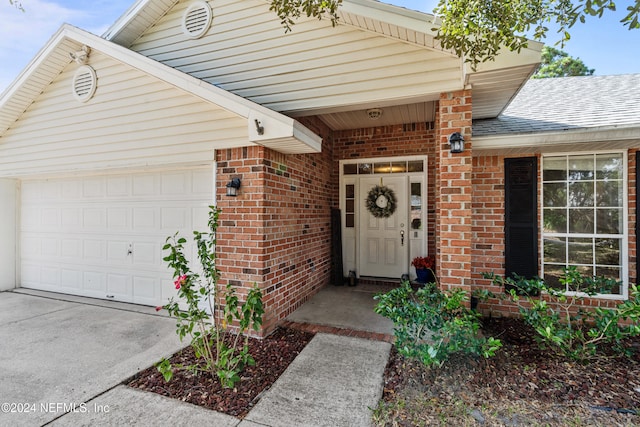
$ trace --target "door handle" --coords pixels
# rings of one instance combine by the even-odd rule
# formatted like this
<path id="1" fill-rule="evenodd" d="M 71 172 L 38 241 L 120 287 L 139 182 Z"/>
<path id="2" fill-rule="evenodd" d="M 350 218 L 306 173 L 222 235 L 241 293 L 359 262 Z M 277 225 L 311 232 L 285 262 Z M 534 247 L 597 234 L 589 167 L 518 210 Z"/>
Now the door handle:
<path id="1" fill-rule="evenodd" d="M 404 230 L 402 230 L 400 231 L 401 239 L 401 246 L 405 245 L 404 244 L 404 240 L 405 234 Z"/>

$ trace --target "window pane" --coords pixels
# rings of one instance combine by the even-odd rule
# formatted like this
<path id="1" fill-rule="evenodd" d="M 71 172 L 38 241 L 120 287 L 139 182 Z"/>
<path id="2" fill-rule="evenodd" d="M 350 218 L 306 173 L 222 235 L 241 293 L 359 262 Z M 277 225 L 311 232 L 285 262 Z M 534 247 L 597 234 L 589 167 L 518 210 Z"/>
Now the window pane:
<path id="1" fill-rule="evenodd" d="M 544 280 L 549 287 L 560 289 L 564 289 L 564 286 L 560 283 L 559 279 L 563 274 L 563 270 L 564 266 L 548 264 L 544 264 Z"/>
<path id="2" fill-rule="evenodd" d="M 371 170 L 373 169 L 371 164 L 369 163 L 361 163 L 359 164 L 358 165 L 358 174 L 370 174 L 374 171 Z"/>
<path id="3" fill-rule="evenodd" d="M 620 265 L 620 241 L 617 239 L 595 239 L 595 264 L 616 266 Z"/>
<path id="4" fill-rule="evenodd" d="M 569 206 L 574 207 L 590 207 L 594 206 L 594 187 L 593 182 L 581 182 L 569 182 L 569 189 L 568 198 Z"/>
<path id="5" fill-rule="evenodd" d="M 355 212 L 354 205 L 354 200 L 352 199 L 350 200 L 346 200 L 346 212 L 349 213 L 353 213 Z"/>
<path id="6" fill-rule="evenodd" d="M 552 183 L 544 184 L 543 193 L 544 207 L 565 207 L 567 204 L 567 196 L 566 183 L 562 182 L 563 183 Z"/>
<path id="7" fill-rule="evenodd" d="M 597 233 L 602 234 L 622 234 L 623 226 L 622 209 L 597 209 Z"/>
<path id="8" fill-rule="evenodd" d="M 409 161 L 408 164 L 408 172 L 423 172 L 424 170 L 423 161 Z"/>
<path id="9" fill-rule="evenodd" d="M 345 216 L 345 220 L 346 224 L 345 224 L 347 228 L 354 228 L 354 221 L 355 215 L 353 214 L 347 213 Z"/>
<path id="10" fill-rule="evenodd" d="M 596 204 L 600 207 L 619 207 L 623 206 L 623 192 L 622 181 L 600 181 L 596 183 Z"/>
<path id="11" fill-rule="evenodd" d="M 596 275 L 616 280 L 621 280 L 620 275 L 620 268 L 616 267 L 596 267 Z M 621 293 L 621 289 L 619 285 L 616 285 L 611 288 L 609 294 L 620 295 Z"/>
<path id="12" fill-rule="evenodd" d="M 344 164 L 343 167 L 343 173 L 346 175 L 352 175 L 357 174 L 357 164 Z"/>
<path id="13" fill-rule="evenodd" d="M 391 171 L 391 167 L 389 162 L 384 162 L 386 163 L 375 163 L 374 166 L 374 173 L 378 174 L 383 173 L 390 173 Z"/>
<path id="14" fill-rule="evenodd" d="M 568 238 L 568 260 L 569 264 L 593 264 L 593 240 L 590 238 Z"/>
<path id="15" fill-rule="evenodd" d="M 596 156 L 596 175 L 597 179 L 623 179 L 623 158 L 622 154 L 602 154 Z"/>
<path id="16" fill-rule="evenodd" d="M 567 209 L 544 209 L 544 232 L 553 233 L 567 233 Z"/>
<path id="17" fill-rule="evenodd" d="M 562 156 L 563 157 L 545 157 L 544 160 L 543 181 L 555 181 L 566 180 L 567 176 L 567 162 L 566 157 Z"/>
<path id="18" fill-rule="evenodd" d="M 558 263 L 562 264 L 566 264 L 566 238 L 560 238 L 548 237 L 550 238 L 545 238 L 543 243 L 544 249 L 544 258 L 546 262 Z"/>
<path id="19" fill-rule="evenodd" d="M 410 183 L 411 191 L 411 229 L 416 229 L 416 230 L 421 228 L 422 206 L 422 202 L 421 183 Z"/>
<path id="20" fill-rule="evenodd" d="M 569 233 L 586 233 L 590 234 L 594 233 L 594 209 L 569 209 Z"/>
<path id="21" fill-rule="evenodd" d="M 568 180 L 594 180 L 594 156 L 590 155 L 585 155 L 583 156 L 569 156 L 569 169 Z"/>
<path id="22" fill-rule="evenodd" d="M 405 173 L 407 168 L 406 162 L 392 162 L 391 172 L 394 173 Z"/>
<path id="23" fill-rule="evenodd" d="M 345 192 L 346 198 L 354 198 L 355 196 L 355 185 L 351 184 L 347 184 L 345 187 Z"/>

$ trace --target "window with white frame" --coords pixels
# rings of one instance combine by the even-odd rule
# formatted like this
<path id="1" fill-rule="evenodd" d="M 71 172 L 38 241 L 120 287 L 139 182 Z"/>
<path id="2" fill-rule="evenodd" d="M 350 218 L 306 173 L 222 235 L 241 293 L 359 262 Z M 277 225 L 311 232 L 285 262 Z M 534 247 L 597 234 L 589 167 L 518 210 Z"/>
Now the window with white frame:
<path id="1" fill-rule="evenodd" d="M 542 207 L 543 274 L 546 282 L 552 286 L 563 287 L 559 280 L 565 267 L 574 266 L 585 276 L 601 276 L 621 280 L 626 277 L 627 263 L 625 258 L 627 241 L 625 221 L 626 202 L 626 156 L 623 152 L 606 153 L 557 155 L 548 155 L 543 157 L 542 179 Z M 625 295 L 627 290 L 616 286 L 611 293 L 617 295 Z"/>

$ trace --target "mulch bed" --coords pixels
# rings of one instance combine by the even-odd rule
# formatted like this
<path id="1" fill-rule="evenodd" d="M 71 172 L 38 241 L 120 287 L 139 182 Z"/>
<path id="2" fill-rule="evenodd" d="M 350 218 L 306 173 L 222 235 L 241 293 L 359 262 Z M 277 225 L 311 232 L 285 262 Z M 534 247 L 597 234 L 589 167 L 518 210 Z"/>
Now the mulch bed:
<path id="1" fill-rule="evenodd" d="M 485 320 L 483 330 L 486 335 L 502 339 L 503 347 L 493 358 L 486 359 L 467 356 L 455 356 L 442 367 L 429 369 L 419 363 L 407 360 L 393 350 L 385 374 L 385 386 L 383 400 L 389 403 L 404 401 L 392 409 L 387 425 L 440 425 L 445 420 L 445 424 L 468 425 L 600 425 L 640 425 L 640 351 L 629 357 L 610 355 L 586 364 L 571 361 L 540 350 L 534 339 L 534 331 L 519 319 L 502 318 Z M 640 339 L 635 338 L 626 344 L 640 350 Z M 419 407 L 409 405 L 409 401 L 420 402 Z"/>
<path id="2" fill-rule="evenodd" d="M 279 328 L 265 339 L 249 339 L 249 351 L 256 362 L 256 366 L 247 366 L 241 373 L 241 380 L 234 389 L 225 389 L 207 373 L 196 375 L 184 370 L 176 371 L 168 384 L 154 366 L 137 374 L 127 385 L 142 390 L 153 392 L 240 418 L 244 417 L 257 402 L 263 392 L 271 386 L 313 337 L 314 334 L 293 329 Z M 196 358 L 190 345 L 170 358 L 172 365 L 188 365 L 196 363 Z"/>

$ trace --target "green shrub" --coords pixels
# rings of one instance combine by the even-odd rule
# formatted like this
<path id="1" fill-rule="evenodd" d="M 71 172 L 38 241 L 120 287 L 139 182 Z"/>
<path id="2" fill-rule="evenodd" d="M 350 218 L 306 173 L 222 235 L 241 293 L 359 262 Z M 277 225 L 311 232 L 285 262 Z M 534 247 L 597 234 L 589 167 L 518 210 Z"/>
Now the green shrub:
<path id="1" fill-rule="evenodd" d="M 419 360 L 426 365 L 434 365 L 441 366 L 451 354 L 460 352 L 490 357 L 502 346 L 501 342 L 493 338 L 485 338 L 479 335 L 479 315 L 465 306 L 467 295 L 463 290 L 455 290 L 450 293 L 440 291 L 434 283 L 428 284 L 414 291 L 408 281 L 404 281 L 401 286 L 385 294 L 376 295 L 377 304 L 374 311 L 379 314 L 392 320 L 394 324 L 394 333 L 398 352 L 405 356 Z"/>
<path id="2" fill-rule="evenodd" d="M 640 292 L 636 285 L 630 285 L 630 298 L 613 308 L 598 308 L 584 309 L 579 305 L 582 300 L 600 293 L 607 293 L 615 286 L 619 286 L 619 282 L 601 277 L 586 277 L 580 274 L 576 267 L 570 267 L 565 269 L 560 281 L 562 290 L 547 285 L 541 278 L 527 279 L 518 276 L 507 278 L 485 272 L 484 277 L 491 279 L 493 283 L 508 288 L 507 297 L 517 304 L 524 320 L 535 329 L 537 342 L 542 348 L 549 349 L 562 356 L 581 361 L 597 357 L 605 347 L 620 352 L 625 351 L 623 340 L 628 337 L 640 335 Z M 483 291 L 483 296 L 497 296 Z M 572 295 L 567 295 L 566 289 L 572 289 Z"/>
<path id="3" fill-rule="evenodd" d="M 196 355 L 205 365 L 173 366 L 165 358 L 157 366 L 167 382 L 172 378 L 174 368 L 185 369 L 195 372 L 206 371 L 219 380 L 224 387 L 232 388 L 240 379 L 239 374 L 246 365 L 254 365 L 255 361 L 249 353 L 247 332 L 252 329 L 258 331 L 261 325 L 264 312 L 261 292 L 255 285 L 249 292 L 242 305 L 234 289 L 229 283 L 223 290 L 218 287 L 219 273 L 216 267 L 215 239 L 220 209 L 211 206 L 208 222 L 210 233 L 194 232 L 194 240 L 196 244 L 198 257 L 202 268 L 202 275 L 195 273 L 191 268 L 184 254 L 184 246 L 186 239 L 174 235 L 169 237 L 163 249 L 170 252 L 164 259 L 174 272 L 175 285 L 179 299 L 187 306 L 184 311 L 173 297 L 163 308 L 168 310 L 169 314 L 177 319 L 176 332 L 182 341 L 188 335 L 191 339 L 191 345 Z M 219 306 L 215 303 L 222 300 L 224 304 Z"/>

